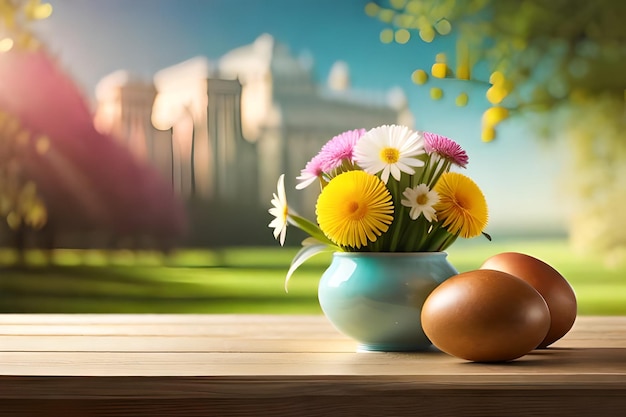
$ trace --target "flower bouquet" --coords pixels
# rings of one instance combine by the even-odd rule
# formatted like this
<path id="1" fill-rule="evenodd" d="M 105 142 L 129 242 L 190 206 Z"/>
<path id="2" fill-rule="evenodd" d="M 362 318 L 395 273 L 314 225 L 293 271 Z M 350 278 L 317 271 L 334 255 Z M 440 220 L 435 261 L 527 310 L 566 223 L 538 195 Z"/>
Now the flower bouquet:
<path id="1" fill-rule="evenodd" d="M 302 189 L 316 183 L 321 187 L 315 209 L 316 223 L 296 213 L 288 206 L 284 184 L 284 174 L 279 177 L 277 190 L 271 202 L 270 214 L 275 217 L 269 224 L 276 238 L 283 246 L 288 225 L 296 226 L 310 236 L 303 241 L 303 246 L 295 256 L 287 274 L 285 286 L 296 269 L 312 256 L 325 251 L 340 252 L 443 252 L 459 237 L 470 238 L 483 234 L 488 218 L 487 204 L 480 188 L 466 175 L 451 171 L 451 167 L 466 168 L 468 157 L 464 149 L 453 140 L 433 133 L 416 131 L 397 125 L 383 125 L 370 130 L 360 129 L 348 131 L 334 137 L 302 169 L 296 189 Z"/>

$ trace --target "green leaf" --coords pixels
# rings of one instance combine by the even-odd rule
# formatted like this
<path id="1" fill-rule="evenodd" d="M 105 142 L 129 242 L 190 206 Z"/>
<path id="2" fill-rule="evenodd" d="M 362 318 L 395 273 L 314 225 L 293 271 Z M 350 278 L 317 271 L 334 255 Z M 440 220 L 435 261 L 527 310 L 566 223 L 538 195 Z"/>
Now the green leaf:
<path id="1" fill-rule="evenodd" d="M 289 269 L 286 276 L 285 285 L 285 291 L 288 292 L 288 283 L 291 277 L 296 270 L 305 262 L 312 257 L 318 254 L 325 252 L 332 252 L 337 250 L 337 247 L 333 245 L 331 246 L 324 243 L 320 243 L 316 244 L 307 244 L 302 247 L 297 253 L 294 257 L 292 261 Z"/>
<path id="2" fill-rule="evenodd" d="M 334 243 L 327 238 L 318 226 L 309 220 L 303 217 L 290 213 L 289 218 L 294 225 L 320 242 L 324 243 L 328 245 L 334 245 Z"/>

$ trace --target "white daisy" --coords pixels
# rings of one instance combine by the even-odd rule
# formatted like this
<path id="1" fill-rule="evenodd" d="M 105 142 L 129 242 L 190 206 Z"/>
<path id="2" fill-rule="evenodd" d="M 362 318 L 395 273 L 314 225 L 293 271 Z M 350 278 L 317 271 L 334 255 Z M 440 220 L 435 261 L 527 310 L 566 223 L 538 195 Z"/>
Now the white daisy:
<path id="1" fill-rule="evenodd" d="M 416 157 L 425 153 L 423 139 L 420 133 L 411 130 L 404 126 L 392 125 L 383 125 L 370 130 L 362 136 L 355 146 L 354 155 L 357 164 L 365 171 L 372 174 L 377 174 L 382 171 L 381 176 L 382 181 L 387 184 L 390 173 L 399 182 L 402 171 L 412 176 L 416 171 L 411 167 L 420 167 L 424 165 L 423 161 Z"/>
<path id="2" fill-rule="evenodd" d="M 270 228 L 274 228 L 274 237 L 279 241 L 281 245 L 284 245 L 288 220 L 288 214 L 289 214 L 284 183 L 284 173 L 278 178 L 277 189 L 278 194 L 274 193 L 271 203 L 274 206 L 268 210 L 270 214 L 275 217 L 268 225 Z"/>
<path id="3" fill-rule="evenodd" d="M 429 187 L 425 184 L 420 184 L 412 188 L 406 188 L 402 196 L 406 198 L 400 201 L 402 205 L 410 208 L 409 215 L 413 221 L 422 214 L 430 222 L 438 220 L 433 206 L 439 202 L 439 196 L 437 192 L 429 189 Z"/>

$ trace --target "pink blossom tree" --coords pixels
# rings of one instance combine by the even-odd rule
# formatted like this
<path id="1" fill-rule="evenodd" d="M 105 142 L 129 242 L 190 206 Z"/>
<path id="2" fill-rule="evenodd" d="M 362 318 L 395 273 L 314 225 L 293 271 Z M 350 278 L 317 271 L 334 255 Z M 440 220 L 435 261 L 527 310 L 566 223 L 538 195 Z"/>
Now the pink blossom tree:
<path id="1" fill-rule="evenodd" d="M 0 212 L 18 238 L 15 245 L 20 246 L 25 242 L 19 238 L 27 228 L 46 229 L 55 233 L 86 233 L 93 232 L 109 235 L 113 239 L 126 237 L 137 238 L 147 237 L 166 245 L 183 235 L 186 223 L 184 209 L 171 188 L 152 167 L 135 159 L 128 150 L 111 137 L 98 132 L 94 127 L 89 107 L 74 83 L 42 47 L 34 49 L 15 48 L 0 54 L 0 158 L 0 202 Z"/>

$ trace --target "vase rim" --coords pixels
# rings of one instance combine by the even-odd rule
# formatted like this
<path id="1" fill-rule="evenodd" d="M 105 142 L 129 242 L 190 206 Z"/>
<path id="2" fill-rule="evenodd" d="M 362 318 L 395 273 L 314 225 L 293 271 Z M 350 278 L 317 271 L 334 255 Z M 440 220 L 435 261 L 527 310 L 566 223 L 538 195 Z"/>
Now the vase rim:
<path id="1" fill-rule="evenodd" d="M 349 257 L 401 257 L 409 255 L 414 256 L 422 257 L 431 256 L 447 256 L 447 252 L 443 251 L 419 251 L 415 252 L 334 252 L 332 256 Z"/>

